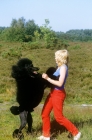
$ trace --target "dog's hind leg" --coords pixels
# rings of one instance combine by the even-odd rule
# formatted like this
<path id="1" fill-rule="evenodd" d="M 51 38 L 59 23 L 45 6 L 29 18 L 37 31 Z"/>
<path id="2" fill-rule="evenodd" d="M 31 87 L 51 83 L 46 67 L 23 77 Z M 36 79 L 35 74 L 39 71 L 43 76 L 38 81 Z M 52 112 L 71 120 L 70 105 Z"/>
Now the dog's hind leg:
<path id="1" fill-rule="evenodd" d="M 20 140 L 24 138 L 24 136 L 22 132 L 22 129 L 26 126 L 27 122 L 27 117 L 28 111 L 22 111 L 24 112 L 20 112 L 19 117 L 20 115 L 20 121 L 21 123 L 19 129 L 15 129 L 13 133 L 13 138 L 18 138 Z"/>
<path id="2" fill-rule="evenodd" d="M 33 121 L 32 116 L 30 113 L 31 112 L 28 112 L 27 117 L 28 129 L 27 133 L 31 133 L 32 125 Z"/>
<path id="3" fill-rule="evenodd" d="M 25 127 L 27 123 L 27 119 L 28 111 L 25 111 L 25 110 L 19 114 L 21 123 L 19 130 L 20 133 L 21 131 L 24 127 Z"/>

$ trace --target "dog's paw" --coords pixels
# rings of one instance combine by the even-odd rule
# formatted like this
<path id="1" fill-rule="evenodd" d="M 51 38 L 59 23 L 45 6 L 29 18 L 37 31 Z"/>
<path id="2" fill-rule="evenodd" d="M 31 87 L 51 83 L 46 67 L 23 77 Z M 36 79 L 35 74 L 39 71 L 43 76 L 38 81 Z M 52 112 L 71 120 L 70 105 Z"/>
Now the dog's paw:
<path id="1" fill-rule="evenodd" d="M 19 129 L 15 129 L 12 135 L 14 139 L 15 138 L 19 138 L 17 139 L 20 140 L 24 139 L 24 136 L 22 132 L 19 132 Z"/>
<path id="2" fill-rule="evenodd" d="M 32 132 L 28 130 L 26 132 L 27 135 L 32 135 Z"/>

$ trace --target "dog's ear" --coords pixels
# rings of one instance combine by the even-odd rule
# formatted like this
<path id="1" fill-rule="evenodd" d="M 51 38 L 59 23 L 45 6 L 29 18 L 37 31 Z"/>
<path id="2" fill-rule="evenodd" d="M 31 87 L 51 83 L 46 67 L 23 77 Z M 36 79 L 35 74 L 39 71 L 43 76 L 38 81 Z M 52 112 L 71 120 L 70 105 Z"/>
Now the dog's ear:
<path id="1" fill-rule="evenodd" d="M 16 77 L 19 71 L 19 68 L 15 65 L 13 65 L 12 68 L 11 76 L 14 78 Z"/>

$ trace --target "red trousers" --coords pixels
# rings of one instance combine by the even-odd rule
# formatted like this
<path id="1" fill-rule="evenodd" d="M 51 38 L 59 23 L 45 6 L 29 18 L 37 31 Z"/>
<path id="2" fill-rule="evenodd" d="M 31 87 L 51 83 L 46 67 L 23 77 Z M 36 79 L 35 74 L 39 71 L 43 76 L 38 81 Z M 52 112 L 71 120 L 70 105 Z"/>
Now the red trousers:
<path id="1" fill-rule="evenodd" d="M 69 121 L 68 119 L 63 116 L 63 106 L 64 100 L 66 96 L 65 90 L 56 90 L 54 89 L 48 96 L 45 102 L 44 107 L 43 106 L 41 117 L 42 115 L 43 129 L 42 127 L 43 131 L 42 129 L 43 133 L 43 136 L 48 137 L 50 137 L 50 113 L 52 110 L 53 108 L 54 116 L 56 120 L 59 124 L 64 126 L 73 136 L 77 134 L 78 134 L 79 131 L 78 130 L 74 125 L 74 124 Z"/>

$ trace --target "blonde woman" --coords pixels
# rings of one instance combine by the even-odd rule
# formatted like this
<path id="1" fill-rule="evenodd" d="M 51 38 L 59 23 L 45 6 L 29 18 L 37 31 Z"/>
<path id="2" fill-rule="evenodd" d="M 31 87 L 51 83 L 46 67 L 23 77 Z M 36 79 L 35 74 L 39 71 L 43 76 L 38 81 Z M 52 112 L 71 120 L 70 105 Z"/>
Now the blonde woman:
<path id="1" fill-rule="evenodd" d="M 67 118 L 64 117 L 63 112 L 63 103 L 65 99 L 66 95 L 65 88 L 64 90 L 64 85 L 65 85 L 68 74 L 68 65 L 69 55 L 67 50 L 59 50 L 55 52 L 55 60 L 58 67 L 57 68 L 57 69 L 53 75 L 58 76 L 59 76 L 59 80 L 54 80 L 48 77 L 48 75 L 44 73 L 42 74 L 42 78 L 46 79 L 48 81 L 52 84 L 54 85 L 54 87 L 51 91 L 46 100 L 44 106 L 42 110 L 42 115 L 41 113 L 43 125 L 42 132 L 43 132 L 42 136 L 41 136 L 36 139 L 41 140 L 50 140 L 50 113 L 53 109 L 54 115 L 54 116 L 56 120 L 59 124 L 64 126 L 73 136 L 73 140 L 79 140 L 81 136 L 81 134 L 77 128 L 76 128 L 74 124 L 70 122 Z"/>

